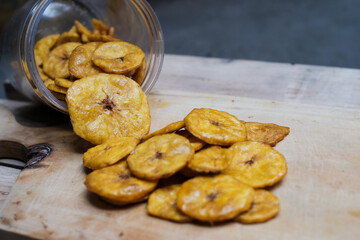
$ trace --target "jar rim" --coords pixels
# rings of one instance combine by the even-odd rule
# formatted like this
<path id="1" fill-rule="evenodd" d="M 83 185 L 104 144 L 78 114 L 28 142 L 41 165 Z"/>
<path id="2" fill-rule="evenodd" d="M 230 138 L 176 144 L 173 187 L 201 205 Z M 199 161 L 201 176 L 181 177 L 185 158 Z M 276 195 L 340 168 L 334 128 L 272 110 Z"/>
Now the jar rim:
<path id="1" fill-rule="evenodd" d="M 36 94 L 44 103 L 57 110 L 68 115 L 68 109 L 66 105 L 55 97 L 45 85 L 40 76 L 35 59 L 34 50 L 35 42 L 35 38 L 39 22 L 45 10 L 53 0 L 39 0 L 34 5 L 30 11 L 25 21 L 26 28 L 24 28 L 20 41 L 20 54 L 21 62 L 30 84 Z M 154 85 L 160 73 L 162 67 L 164 56 L 164 43 L 162 30 L 158 19 L 150 5 L 146 0 L 127 0 L 136 8 L 144 22 L 147 28 L 150 45 L 149 61 L 148 61 L 144 79 L 141 86 L 146 95 L 148 94 Z"/>

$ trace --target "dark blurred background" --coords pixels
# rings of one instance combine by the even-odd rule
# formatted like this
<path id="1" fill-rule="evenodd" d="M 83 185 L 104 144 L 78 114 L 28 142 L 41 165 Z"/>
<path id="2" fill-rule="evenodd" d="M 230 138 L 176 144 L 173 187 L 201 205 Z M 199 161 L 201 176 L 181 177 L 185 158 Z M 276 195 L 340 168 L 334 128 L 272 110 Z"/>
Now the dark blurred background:
<path id="1" fill-rule="evenodd" d="M 221 0 L 149 0 L 161 23 L 164 33 L 167 53 L 184 54 L 213 57 L 245 59 L 333 66 L 356 68 L 360 68 L 360 0 Z"/>
<path id="2" fill-rule="evenodd" d="M 166 47 L 166 53 L 226 58 L 233 58 L 319 65 L 360 68 L 360 0 L 355 0 L 149 0 L 161 23 L 164 34 Z M 1 28 L 16 8 L 20 7 L 27 0 L 0 0 L 0 24 Z"/>
<path id="3" fill-rule="evenodd" d="M 306 64 L 344 67 L 353 68 L 360 68 L 360 0 L 149 0 L 159 19 L 164 33 L 166 53 L 237 59 L 243 59 Z M 0 0 L 0 30 L 16 9 L 22 6 L 27 0 Z"/>

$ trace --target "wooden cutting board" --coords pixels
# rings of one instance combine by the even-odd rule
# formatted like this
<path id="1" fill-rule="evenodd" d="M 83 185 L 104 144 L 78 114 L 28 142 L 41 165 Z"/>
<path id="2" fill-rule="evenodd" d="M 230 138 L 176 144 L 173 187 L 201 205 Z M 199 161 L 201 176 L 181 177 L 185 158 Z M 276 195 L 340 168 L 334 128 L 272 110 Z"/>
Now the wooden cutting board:
<path id="1" fill-rule="evenodd" d="M 26 127 L 18 124 L 10 111 L 0 104 L 0 138 L 18 141 L 26 145 L 49 143 L 56 149 L 35 168 L 23 170 L 20 174 L 0 213 L 0 229 L 38 238 L 51 239 L 209 239 L 357 239 L 360 235 L 360 113 L 356 110 L 335 108 L 217 95 L 197 94 L 164 90 L 156 90 L 149 96 L 152 118 L 152 131 L 174 121 L 180 120 L 195 107 L 208 107 L 226 111 L 246 121 L 270 122 L 290 127 L 292 132 L 275 148 L 286 157 L 288 165 L 288 174 L 282 181 L 270 190 L 280 199 L 281 207 L 280 214 L 274 219 L 263 224 L 247 225 L 231 222 L 213 226 L 196 223 L 179 224 L 151 217 L 146 214 L 146 203 L 121 208 L 110 206 L 88 192 L 83 183 L 87 172 L 82 165 L 82 153 L 90 146 L 72 132 L 69 122 L 58 126 L 35 128 Z"/>

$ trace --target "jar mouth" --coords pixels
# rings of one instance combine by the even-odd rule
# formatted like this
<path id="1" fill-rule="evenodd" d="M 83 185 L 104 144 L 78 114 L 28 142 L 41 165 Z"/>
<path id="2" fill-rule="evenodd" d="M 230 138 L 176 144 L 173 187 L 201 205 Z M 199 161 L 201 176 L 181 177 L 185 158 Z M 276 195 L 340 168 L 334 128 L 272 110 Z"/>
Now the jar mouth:
<path id="1" fill-rule="evenodd" d="M 68 114 L 68 109 L 65 103 L 57 99 L 45 85 L 40 75 L 35 59 L 34 50 L 36 34 L 40 20 L 48 6 L 55 1 L 51 0 L 39 0 L 34 5 L 30 11 L 25 23 L 26 27 L 21 35 L 20 44 L 20 54 L 22 66 L 31 86 L 37 95 L 44 103 L 61 112 Z M 127 0 L 138 12 L 146 27 L 149 45 L 149 52 L 147 55 L 147 65 L 144 79 L 141 86 L 146 95 L 148 94 L 154 85 L 160 73 L 162 67 L 164 55 L 164 44 L 163 35 L 159 21 L 150 5 L 144 0 Z"/>

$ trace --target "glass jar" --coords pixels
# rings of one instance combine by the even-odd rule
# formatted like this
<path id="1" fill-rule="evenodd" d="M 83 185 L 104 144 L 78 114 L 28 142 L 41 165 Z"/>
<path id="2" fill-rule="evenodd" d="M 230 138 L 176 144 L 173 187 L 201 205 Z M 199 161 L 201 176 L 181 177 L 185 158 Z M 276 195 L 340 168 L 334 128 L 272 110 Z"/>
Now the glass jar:
<path id="1" fill-rule="evenodd" d="M 34 51 L 34 44 L 40 39 L 51 34 L 58 34 L 69 30 L 73 25 L 75 20 L 79 21 L 87 27 L 91 29 L 91 19 L 96 18 L 102 21 L 107 25 L 115 27 L 115 37 L 134 44 L 140 47 L 145 53 L 147 66 L 144 80 L 141 85 L 144 92 L 148 93 L 154 85 L 159 75 L 162 66 L 164 51 L 164 45 L 162 32 L 158 19 L 149 4 L 144 0 L 28 0 L 22 8 L 17 11 L 4 28 L 1 50 L 1 71 L 4 79 L 9 80 L 16 89 L 25 95 L 28 99 L 45 103 L 59 111 L 67 113 L 67 106 L 52 95 L 50 91 L 46 88 L 38 72 L 35 60 Z"/>

